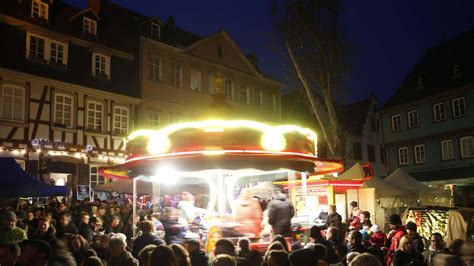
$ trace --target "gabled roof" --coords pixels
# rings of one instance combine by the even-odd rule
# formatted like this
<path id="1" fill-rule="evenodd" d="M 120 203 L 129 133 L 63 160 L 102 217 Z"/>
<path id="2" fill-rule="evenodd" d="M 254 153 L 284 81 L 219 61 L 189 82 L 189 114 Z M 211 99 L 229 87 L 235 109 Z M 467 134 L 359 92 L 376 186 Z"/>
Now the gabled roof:
<path id="1" fill-rule="evenodd" d="M 363 131 L 366 122 L 367 116 L 369 112 L 372 105 L 372 102 L 375 96 L 371 95 L 369 97 L 364 99 L 347 105 L 343 105 L 339 104 L 336 107 L 336 111 L 340 122 L 343 126 L 344 130 L 352 134 L 361 135 Z"/>
<path id="2" fill-rule="evenodd" d="M 383 105 L 382 110 L 411 102 L 448 91 L 461 88 L 474 82 L 474 48 L 474 29 L 454 38 L 429 49 L 419 61 L 411 72 L 403 82 L 400 87 L 390 99 Z M 461 77 L 453 78 L 453 69 L 455 65 L 459 65 L 462 73 Z M 418 79 L 422 77 L 424 85 L 422 89 L 418 89 Z"/>
<path id="3" fill-rule="evenodd" d="M 225 40 L 237 53 L 240 58 L 251 72 L 252 73 L 256 75 L 259 75 L 260 73 L 255 66 L 251 63 L 249 59 L 241 50 L 230 36 L 228 33 L 223 30 L 219 31 L 204 38 L 203 38 L 196 42 L 186 47 L 185 51 L 190 52 L 194 49 L 201 46 L 205 45 L 210 41 L 213 39 L 217 38 L 221 38 Z"/>
<path id="4" fill-rule="evenodd" d="M 100 18 L 96 12 L 89 8 L 78 12 L 74 15 L 70 17 L 70 20 L 73 20 L 78 17 L 82 15 L 86 15 L 85 14 L 90 12 L 91 13 L 95 16 L 97 20 L 100 20 Z"/>

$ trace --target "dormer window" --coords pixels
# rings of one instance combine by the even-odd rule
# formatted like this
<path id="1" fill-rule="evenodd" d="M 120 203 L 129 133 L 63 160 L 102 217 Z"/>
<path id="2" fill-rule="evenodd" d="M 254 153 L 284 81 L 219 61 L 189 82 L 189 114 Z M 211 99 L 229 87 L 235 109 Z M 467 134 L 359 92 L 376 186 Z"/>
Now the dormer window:
<path id="1" fill-rule="evenodd" d="M 458 78 L 462 76 L 462 73 L 461 68 L 459 64 L 455 64 L 453 68 L 453 79 Z"/>
<path id="2" fill-rule="evenodd" d="M 161 33 L 161 29 L 159 24 L 157 23 L 151 23 L 150 30 L 150 37 L 154 39 L 160 39 Z"/>
<path id="3" fill-rule="evenodd" d="M 418 90 L 420 90 L 424 89 L 425 84 L 424 83 L 424 78 L 422 76 L 418 77 L 417 91 Z"/>
<path id="4" fill-rule="evenodd" d="M 224 50 L 223 52 L 223 47 L 222 46 L 218 46 L 217 49 L 217 53 L 218 57 L 222 58 L 223 56 Z"/>
<path id="5" fill-rule="evenodd" d="M 46 20 L 48 20 L 48 8 L 49 8 L 48 4 L 43 2 L 39 0 L 33 0 L 32 5 L 32 17 L 39 18 Z"/>
<path id="6" fill-rule="evenodd" d="M 83 32 L 84 34 L 88 34 L 96 36 L 97 34 L 97 23 L 95 20 L 85 17 L 83 19 Z"/>

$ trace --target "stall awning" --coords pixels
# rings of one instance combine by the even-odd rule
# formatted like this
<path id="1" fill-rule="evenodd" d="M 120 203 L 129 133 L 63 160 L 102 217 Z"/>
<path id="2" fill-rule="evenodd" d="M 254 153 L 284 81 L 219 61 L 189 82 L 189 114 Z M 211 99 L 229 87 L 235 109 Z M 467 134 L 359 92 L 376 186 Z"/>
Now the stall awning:
<path id="1" fill-rule="evenodd" d="M 466 179 L 467 183 L 474 184 L 474 166 L 469 166 L 465 167 L 458 167 L 442 169 L 438 169 L 429 171 L 415 172 L 409 174 L 419 181 L 425 182 L 434 181 L 438 181 L 448 183 L 455 181 L 456 184 L 463 181 L 459 179 Z"/>
<path id="2" fill-rule="evenodd" d="M 43 183 L 26 173 L 16 162 L 12 157 L 0 157 L 0 198 L 29 197 L 39 197 L 60 196 L 67 195 L 67 188 L 64 186 L 54 186 Z"/>

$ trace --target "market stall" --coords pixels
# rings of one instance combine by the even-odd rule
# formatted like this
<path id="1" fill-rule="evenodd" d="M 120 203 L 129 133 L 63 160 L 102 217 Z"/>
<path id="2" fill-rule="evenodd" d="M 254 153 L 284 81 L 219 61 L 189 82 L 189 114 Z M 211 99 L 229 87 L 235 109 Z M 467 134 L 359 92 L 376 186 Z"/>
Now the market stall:
<path id="1" fill-rule="evenodd" d="M 162 184 L 173 180 L 177 187 L 184 178 L 200 180 L 207 184 L 209 201 L 206 207 L 208 215 L 202 218 L 208 227 L 218 226 L 226 230 L 212 230 L 219 233 L 228 230 L 227 226 L 234 225 L 237 200 L 245 189 L 259 188 L 259 182 L 279 180 L 283 177 L 292 180 L 298 179 L 301 174 L 323 175 L 342 171 L 343 167 L 339 161 L 322 160 L 317 157 L 316 142 L 316 134 L 308 129 L 290 125 L 271 125 L 253 121 L 235 120 L 207 120 L 176 124 L 157 130 L 143 130 L 132 133 L 128 138 L 127 145 L 128 158 L 124 164 L 100 169 L 100 173 L 108 178 L 123 179 L 132 179 L 132 186 L 135 193 L 137 192 L 137 180 L 145 180 L 153 183 Z"/>

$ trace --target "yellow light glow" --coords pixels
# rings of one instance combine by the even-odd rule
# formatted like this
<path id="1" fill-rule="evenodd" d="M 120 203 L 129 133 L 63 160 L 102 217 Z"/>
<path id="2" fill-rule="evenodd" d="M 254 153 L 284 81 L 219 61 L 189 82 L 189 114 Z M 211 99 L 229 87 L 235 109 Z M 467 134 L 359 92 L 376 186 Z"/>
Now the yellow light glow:
<path id="1" fill-rule="evenodd" d="M 316 151 L 317 135 L 312 130 L 292 125 L 285 125 L 273 126 L 255 121 L 243 120 L 208 120 L 204 121 L 179 123 L 168 126 L 160 130 L 139 130 L 129 135 L 128 140 L 132 140 L 138 137 L 148 137 L 149 139 L 147 149 L 150 154 L 162 154 L 168 152 L 171 147 L 171 143 L 168 136 L 177 131 L 187 128 L 201 129 L 205 132 L 223 132 L 227 128 L 234 128 L 243 127 L 261 131 L 262 135 L 261 144 L 263 149 L 273 151 L 281 151 L 285 149 L 286 145 L 284 134 L 291 132 L 296 132 L 305 135 L 307 139 L 313 142 Z"/>

